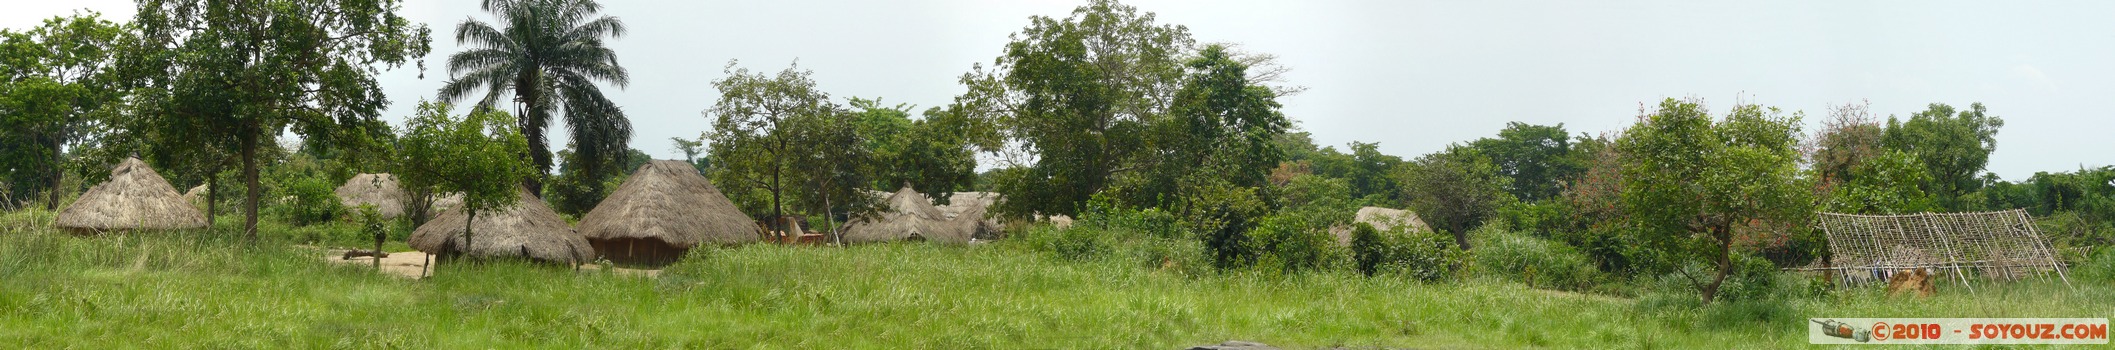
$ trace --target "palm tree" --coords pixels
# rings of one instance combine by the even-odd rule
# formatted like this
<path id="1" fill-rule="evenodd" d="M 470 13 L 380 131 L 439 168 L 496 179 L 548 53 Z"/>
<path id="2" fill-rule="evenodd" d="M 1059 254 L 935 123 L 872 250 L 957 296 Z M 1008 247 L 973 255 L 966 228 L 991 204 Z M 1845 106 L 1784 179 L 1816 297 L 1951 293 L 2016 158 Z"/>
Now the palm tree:
<path id="1" fill-rule="evenodd" d="M 494 106 L 506 92 L 511 92 L 519 125 L 529 145 L 529 157 L 539 175 L 548 174 L 553 163 L 545 132 L 555 111 L 561 109 L 577 154 L 590 163 L 591 175 L 616 166 L 627 150 L 632 127 L 620 108 L 606 98 L 595 83 L 606 82 L 620 88 L 628 84 L 628 74 L 602 40 L 624 36 L 626 29 L 617 17 L 597 15 L 602 6 L 592 0 L 483 0 L 482 9 L 495 15 L 502 28 L 468 18 L 456 27 L 456 40 L 470 49 L 452 55 L 447 63 L 452 79 L 439 91 L 439 99 L 449 102 L 461 100 L 482 86 L 486 94 L 479 106 Z M 541 176 L 531 176 L 523 181 L 532 193 L 541 194 Z"/>

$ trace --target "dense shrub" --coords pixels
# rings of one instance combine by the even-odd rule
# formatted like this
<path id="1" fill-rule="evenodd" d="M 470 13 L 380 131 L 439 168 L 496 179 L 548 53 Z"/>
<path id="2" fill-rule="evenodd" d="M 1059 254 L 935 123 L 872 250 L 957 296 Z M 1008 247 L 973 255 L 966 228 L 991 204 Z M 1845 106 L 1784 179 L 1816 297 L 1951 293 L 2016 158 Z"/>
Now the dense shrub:
<path id="1" fill-rule="evenodd" d="M 1827 292 L 1826 286 L 1804 275 L 1781 271 L 1768 260 L 1747 254 L 1733 254 L 1734 270 L 1720 287 L 1715 302 L 1768 301 L 1815 297 Z M 1707 283 L 1716 272 L 1715 267 L 1696 263 L 1659 277 L 1649 292 L 1677 295 L 1687 298 L 1695 298 L 1698 282 Z"/>
<path id="2" fill-rule="evenodd" d="M 1377 230 L 1364 222 L 1352 225 L 1353 234 L 1350 248 L 1356 268 L 1360 273 L 1370 276 L 1383 275 L 1397 275 L 1425 281 L 1440 280 L 1454 275 L 1454 271 L 1462 265 L 1463 252 L 1445 237 L 1435 233 L 1419 231 L 1407 231 L 1399 226 L 1386 231 Z"/>
<path id="3" fill-rule="evenodd" d="M 2065 260 L 2074 263 L 2087 260 L 2082 250 L 2103 247 L 2115 246 L 2115 222 L 2111 222 L 2106 219 L 2096 219 L 2090 214 L 2077 211 L 2062 211 L 2035 220 L 2038 228 L 2054 247 L 2058 249 Z"/>
<path id="4" fill-rule="evenodd" d="M 1064 229 L 1046 228 L 1036 233 L 1044 233 L 1036 236 L 1045 238 L 1032 241 L 1045 250 L 1055 253 L 1059 257 L 1071 260 L 1090 260 L 1102 257 L 1111 249 L 1111 244 L 1106 241 L 1110 238 L 1106 230 L 1090 227 L 1081 226 Z"/>
<path id="5" fill-rule="evenodd" d="M 2071 266 L 2070 271 L 2083 281 L 2093 281 L 2090 283 L 2099 283 L 2104 285 L 2115 281 L 2115 248 L 2101 248 L 2094 252 L 2081 263 Z"/>
<path id="6" fill-rule="evenodd" d="M 1506 230 L 1498 225 L 1487 225 L 1474 233 L 1479 242 L 1470 254 L 1479 275 L 1494 276 L 1527 284 L 1534 287 L 1578 291 L 1589 290 L 1604 280 L 1603 275 L 1589 258 L 1571 246 Z"/>
<path id="7" fill-rule="evenodd" d="M 1157 208 L 1134 209 L 1123 206 L 1104 196 L 1097 196 L 1090 200 L 1087 209 L 1082 211 L 1078 224 L 1082 226 L 1105 230 L 1127 230 L 1157 238 L 1185 238 L 1182 222 L 1172 214 Z"/>
<path id="8" fill-rule="evenodd" d="M 1273 269 L 1283 272 L 1300 272 L 1327 269 L 1345 261 L 1345 252 L 1338 248 L 1334 240 L 1327 232 L 1325 227 L 1319 227 L 1305 217 L 1296 215 L 1273 215 L 1263 219 L 1250 234 L 1257 255 L 1256 268 Z"/>
<path id="9" fill-rule="evenodd" d="M 1230 268 L 1246 265 L 1258 257 L 1262 253 L 1254 250 L 1252 231 L 1258 226 L 1258 218 L 1265 216 L 1269 210 L 1255 188 L 1235 186 L 1224 181 L 1205 181 L 1192 187 L 1186 194 L 1181 207 L 1183 222 L 1187 229 L 1197 233 L 1197 238 L 1207 250 L 1215 267 Z"/>
<path id="10" fill-rule="evenodd" d="M 314 177 L 299 177 L 284 180 L 280 185 L 278 203 L 269 207 L 285 220 L 294 225 L 304 226 L 327 222 L 339 217 L 344 211 L 333 191 L 333 186 L 327 183 L 325 179 Z"/>

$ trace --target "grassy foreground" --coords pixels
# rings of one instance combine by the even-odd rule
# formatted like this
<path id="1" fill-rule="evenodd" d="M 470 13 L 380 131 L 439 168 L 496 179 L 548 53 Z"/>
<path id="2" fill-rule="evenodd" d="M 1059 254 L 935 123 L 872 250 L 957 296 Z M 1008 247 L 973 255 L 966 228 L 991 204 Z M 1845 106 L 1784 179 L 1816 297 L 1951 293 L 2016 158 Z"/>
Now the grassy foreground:
<path id="1" fill-rule="evenodd" d="M 1238 339 L 1289 347 L 1554 348 L 1804 348 L 1806 317 L 2105 317 L 2115 313 L 2115 291 L 2103 283 L 2075 288 L 2028 284 L 1982 289 L 1976 295 L 1950 290 L 1931 300 L 1886 299 L 1871 291 L 1842 292 L 1822 298 L 1700 306 L 1678 298 L 1618 298 L 1530 289 L 1514 283 L 1486 279 L 1430 284 L 1330 272 L 1284 277 L 1243 274 L 1185 275 L 1119 263 L 1066 261 L 1004 242 L 970 247 L 896 244 L 832 248 L 796 248 L 759 245 L 703 251 L 651 278 L 508 263 L 441 266 L 432 280 L 414 281 L 318 261 L 316 250 L 269 242 L 246 248 L 230 235 L 206 231 L 79 237 L 11 222 L 0 235 L 0 343 L 25 348 L 496 348 L 522 345 L 556 348 L 1175 348 Z"/>

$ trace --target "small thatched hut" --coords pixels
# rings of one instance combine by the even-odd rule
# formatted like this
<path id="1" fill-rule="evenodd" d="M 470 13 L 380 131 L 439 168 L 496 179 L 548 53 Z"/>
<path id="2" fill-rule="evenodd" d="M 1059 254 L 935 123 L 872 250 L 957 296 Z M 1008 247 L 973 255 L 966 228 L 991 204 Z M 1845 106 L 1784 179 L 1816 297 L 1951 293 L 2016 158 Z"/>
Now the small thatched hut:
<path id="1" fill-rule="evenodd" d="M 465 247 L 463 231 L 467 215 L 461 210 L 449 210 L 418 227 L 408 239 L 410 246 L 423 252 L 442 255 L 461 254 L 478 257 L 518 257 L 542 261 L 569 264 L 593 259 L 594 249 L 586 240 L 572 229 L 563 218 L 540 199 L 531 195 L 525 190 L 518 190 L 519 202 L 512 207 L 480 213 L 473 224 L 474 236 Z"/>
<path id="2" fill-rule="evenodd" d="M 185 202 L 193 205 L 202 210 L 206 209 L 209 205 L 206 202 L 206 192 L 209 186 L 202 184 L 192 188 L 182 194 L 181 199 Z"/>
<path id="3" fill-rule="evenodd" d="M 844 240 L 849 243 L 863 243 L 902 240 L 925 240 L 956 243 L 967 243 L 971 238 L 971 232 L 960 225 L 950 223 L 941 211 L 932 205 L 926 197 L 907 185 L 885 199 L 886 208 L 880 213 L 864 217 L 857 217 L 847 223 L 843 231 Z"/>
<path id="4" fill-rule="evenodd" d="M 409 195 L 401 188 L 396 177 L 390 174 L 371 174 L 363 173 L 355 176 L 336 189 L 335 194 L 342 205 L 349 209 L 356 208 L 362 205 L 372 205 L 383 218 L 398 218 L 406 213 L 404 204 Z"/>
<path id="5" fill-rule="evenodd" d="M 58 213 L 53 224 L 57 228 L 83 233 L 117 230 L 153 230 L 202 228 L 206 226 L 206 219 L 200 210 L 183 199 L 181 194 L 162 177 L 145 163 L 135 158 L 127 158 L 111 171 L 108 181 L 94 186 Z"/>
<path id="6" fill-rule="evenodd" d="M 578 230 L 594 247 L 598 254 L 614 262 L 633 264 L 663 264 L 675 261 L 694 246 L 707 243 L 728 245 L 757 242 L 763 231 L 690 164 L 680 161 L 656 160 L 642 166 L 611 194 L 580 220 Z"/>
<path id="7" fill-rule="evenodd" d="M 987 216 L 991 206 L 995 204 L 1000 198 L 999 193 L 989 192 L 955 192 L 950 196 L 948 205 L 937 207 L 952 224 L 962 227 L 970 232 L 972 237 L 981 240 L 988 240 L 997 239 L 1003 236 L 1001 223 Z"/>
<path id="8" fill-rule="evenodd" d="M 1355 216 L 1354 223 L 1367 223 L 1378 230 L 1384 231 L 1399 226 L 1404 226 L 1406 231 L 1423 232 L 1431 232 L 1432 230 L 1427 224 L 1422 221 L 1416 213 L 1406 210 L 1377 207 L 1370 206 L 1359 209 Z M 1335 237 L 1339 244 L 1348 246 L 1352 238 L 1352 228 L 1339 226 L 1330 228 L 1330 233 Z"/>

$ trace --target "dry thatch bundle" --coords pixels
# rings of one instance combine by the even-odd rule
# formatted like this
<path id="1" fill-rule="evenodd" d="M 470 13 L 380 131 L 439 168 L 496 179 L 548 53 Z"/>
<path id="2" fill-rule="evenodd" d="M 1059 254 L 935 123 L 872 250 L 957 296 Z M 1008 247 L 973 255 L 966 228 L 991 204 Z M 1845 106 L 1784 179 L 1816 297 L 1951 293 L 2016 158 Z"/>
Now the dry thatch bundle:
<path id="1" fill-rule="evenodd" d="M 673 262 L 689 249 L 702 243 L 721 244 L 739 244 L 759 241 L 762 230 L 691 165 L 682 161 L 656 160 L 642 166 L 616 190 L 580 220 L 579 231 L 594 247 L 601 256 L 620 263 L 657 264 Z"/>
<path id="2" fill-rule="evenodd" d="M 1380 231 L 1385 231 L 1398 226 L 1404 226 L 1406 231 L 1421 232 L 1432 232 L 1431 228 L 1419 218 L 1417 214 L 1412 211 L 1369 206 L 1360 208 L 1355 216 L 1354 223 L 1367 223 Z M 1343 226 L 1331 227 L 1330 232 L 1336 239 L 1340 245 L 1348 246 L 1352 238 L 1352 228 Z"/>
<path id="3" fill-rule="evenodd" d="M 149 230 L 202 228 L 206 226 L 204 214 L 196 207 L 186 201 L 168 182 L 145 163 L 135 158 L 127 158 L 111 171 L 109 180 L 93 187 L 58 213 L 53 225 L 58 228 L 85 233 L 115 230 Z"/>
<path id="4" fill-rule="evenodd" d="M 886 199 L 886 210 L 875 215 L 855 218 L 846 224 L 843 233 L 845 242 L 855 243 L 882 242 L 900 240 L 926 240 L 942 242 L 965 243 L 971 239 L 971 231 L 962 225 L 952 223 L 920 193 L 907 185 Z"/>
<path id="5" fill-rule="evenodd" d="M 362 173 L 353 177 L 334 191 L 342 205 L 348 208 L 356 208 L 362 205 L 372 205 L 383 218 L 400 218 L 405 212 L 405 204 L 408 194 L 402 190 L 396 177 L 390 174 L 372 174 Z"/>
<path id="6" fill-rule="evenodd" d="M 481 212 L 473 223 L 474 235 L 466 247 L 463 232 L 468 215 L 461 210 L 450 210 L 418 227 L 408 240 L 410 246 L 423 252 L 444 255 L 457 253 L 478 257 L 518 257 L 549 262 L 570 263 L 587 261 L 593 257 L 594 249 L 586 240 L 572 229 L 563 218 L 540 199 L 530 195 L 525 189 L 517 191 L 520 200 L 516 205 L 500 210 Z"/>

